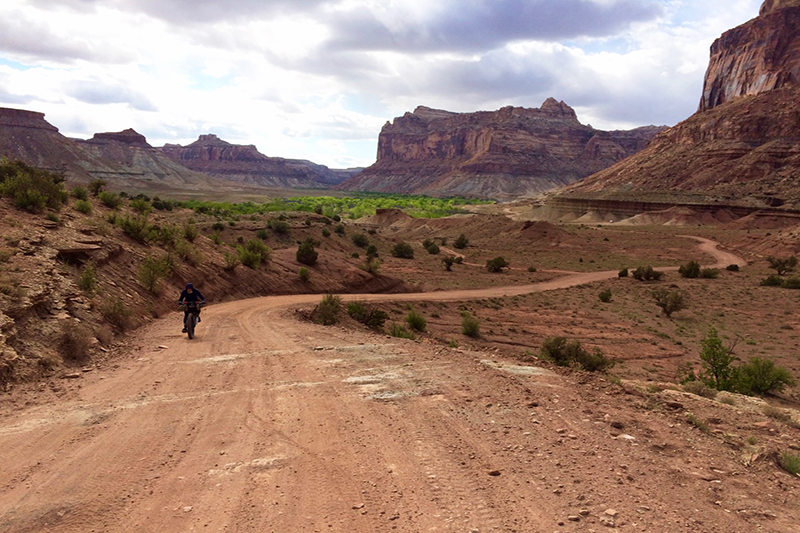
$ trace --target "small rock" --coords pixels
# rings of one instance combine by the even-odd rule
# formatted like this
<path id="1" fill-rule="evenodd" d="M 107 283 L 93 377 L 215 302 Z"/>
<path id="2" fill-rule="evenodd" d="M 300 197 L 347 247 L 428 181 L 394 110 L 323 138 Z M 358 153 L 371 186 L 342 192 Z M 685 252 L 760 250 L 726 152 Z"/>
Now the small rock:
<path id="1" fill-rule="evenodd" d="M 352 509 L 357 510 L 364 508 L 365 504 L 363 503 L 359 503 L 361 504 L 354 505 L 352 508 Z"/>
<path id="2" fill-rule="evenodd" d="M 674 401 L 669 401 L 665 403 L 666 406 L 673 409 L 682 409 L 685 407 L 682 403 Z"/>
<path id="3" fill-rule="evenodd" d="M 193 507 L 191 506 L 184 506 L 183 509 L 183 511 L 187 513 L 192 511 L 193 509 Z"/>
<path id="4" fill-rule="evenodd" d="M 610 424 L 611 427 L 618 429 L 620 429 L 620 430 L 624 428 L 624 424 L 622 422 L 618 421 L 612 421 Z"/>
<path id="5" fill-rule="evenodd" d="M 604 514 L 612 518 L 617 516 L 619 512 L 612 508 L 611 508 L 604 510 Z"/>
<path id="6" fill-rule="evenodd" d="M 567 517 L 569 521 L 576 522 L 580 521 L 580 516 L 575 515 L 571 515 Z"/>
<path id="7" fill-rule="evenodd" d="M 502 473 L 498 470 L 493 470 L 488 473 L 491 476 L 500 476 L 501 474 Z"/>
<path id="8" fill-rule="evenodd" d="M 157 349 L 162 350 L 168 349 L 168 346 L 164 345 L 159 345 L 158 344 Z"/>
<path id="9" fill-rule="evenodd" d="M 81 377 L 81 373 L 80 373 L 75 372 L 75 373 L 64 374 L 64 378 L 69 379 L 77 379 Z"/>
<path id="10" fill-rule="evenodd" d="M 591 512 L 587 509 L 582 509 L 579 511 L 579 515 L 584 516 L 588 516 L 590 513 Z"/>

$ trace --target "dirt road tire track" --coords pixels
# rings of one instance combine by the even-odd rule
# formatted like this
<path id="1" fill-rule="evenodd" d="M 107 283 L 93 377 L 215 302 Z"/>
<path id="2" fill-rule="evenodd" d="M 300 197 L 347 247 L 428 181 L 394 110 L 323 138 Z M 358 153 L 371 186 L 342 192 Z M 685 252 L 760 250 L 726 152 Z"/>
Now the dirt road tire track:
<path id="1" fill-rule="evenodd" d="M 177 317 L 157 321 L 138 334 L 138 346 L 117 368 L 85 374 L 71 400 L 55 405 L 41 405 L 4 415 L 0 429 L 0 532 L 181 532 L 185 531 L 300 532 L 326 531 L 353 532 L 585 531 L 611 519 L 603 511 L 611 507 L 625 509 L 614 525 L 637 524 L 636 530 L 655 531 L 748 531 L 753 523 L 726 513 L 724 507 L 694 496 L 706 492 L 708 482 L 685 473 L 681 452 L 652 465 L 635 448 L 649 438 L 682 442 L 679 430 L 635 420 L 628 431 L 641 434 L 637 443 L 608 433 L 603 398 L 616 392 L 602 379 L 580 387 L 559 375 L 514 375 L 480 362 L 483 355 L 297 322 L 287 308 L 319 301 L 319 296 L 289 296 L 252 299 L 207 307 L 194 342 L 182 335 Z M 563 288 L 616 276 L 616 272 L 574 274 L 531 286 L 399 296 L 406 300 L 449 300 L 510 295 Z M 707 241 L 702 245 L 724 265 L 741 261 Z M 797 516 L 769 521 L 763 531 L 780 531 Z M 348 299 L 393 300 L 397 295 L 357 295 Z M 739 490 L 755 500 L 759 491 Z"/>

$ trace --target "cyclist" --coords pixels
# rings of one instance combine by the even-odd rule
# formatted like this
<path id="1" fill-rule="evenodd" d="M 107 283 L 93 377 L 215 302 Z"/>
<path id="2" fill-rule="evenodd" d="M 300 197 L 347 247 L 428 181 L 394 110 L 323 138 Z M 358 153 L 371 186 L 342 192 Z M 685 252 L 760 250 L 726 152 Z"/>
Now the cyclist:
<path id="1" fill-rule="evenodd" d="M 190 306 L 196 307 L 196 314 L 198 318 L 198 322 L 200 322 L 200 305 L 206 303 L 206 299 L 198 290 L 194 288 L 192 283 L 187 283 L 184 290 L 181 293 L 178 302 L 180 306 L 184 306 L 184 327 L 182 332 L 187 332 L 185 325 L 188 314 L 190 310 Z"/>

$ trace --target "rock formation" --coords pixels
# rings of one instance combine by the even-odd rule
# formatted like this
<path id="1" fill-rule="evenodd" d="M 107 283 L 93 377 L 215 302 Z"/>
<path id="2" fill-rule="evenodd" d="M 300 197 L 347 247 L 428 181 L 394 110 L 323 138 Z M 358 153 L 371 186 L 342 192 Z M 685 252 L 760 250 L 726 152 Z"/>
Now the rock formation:
<path id="1" fill-rule="evenodd" d="M 573 182 L 604 168 L 642 149 L 653 136 L 663 128 L 648 127 L 630 131 L 607 132 L 596 130 L 579 122 L 573 109 L 566 104 L 550 98 L 539 108 L 506 107 L 494 112 L 455 113 L 421 106 L 385 125 L 380 133 L 376 163 L 339 187 L 349 190 L 443 195 L 458 195 L 507 199 L 534 194 Z"/>
<path id="2" fill-rule="evenodd" d="M 713 44 L 700 110 L 687 120 L 659 134 L 646 149 L 626 160 L 573 185 L 561 193 L 560 203 L 571 196 L 577 201 L 604 198 L 618 202 L 624 199 L 679 203 L 711 202 L 743 206 L 778 206 L 800 208 L 800 1 L 765 1 L 760 16 L 726 33 Z"/>
<path id="3" fill-rule="evenodd" d="M 315 164 L 309 161 L 269 157 L 261 153 L 252 145 L 234 145 L 220 139 L 215 135 L 208 134 L 199 136 L 197 141 L 185 147 L 173 144 L 167 144 L 161 149 L 162 153 L 174 161 L 190 169 L 228 180 L 271 187 L 304 188 L 325 188 L 340 183 L 361 169 L 343 170 L 332 170 L 325 166 Z"/>

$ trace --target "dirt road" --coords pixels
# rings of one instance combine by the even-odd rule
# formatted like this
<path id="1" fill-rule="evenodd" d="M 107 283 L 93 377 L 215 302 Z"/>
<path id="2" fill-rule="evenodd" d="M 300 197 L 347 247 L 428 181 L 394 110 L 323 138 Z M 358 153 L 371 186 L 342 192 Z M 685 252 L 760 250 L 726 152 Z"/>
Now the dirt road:
<path id="1" fill-rule="evenodd" d="M 791 531 L 800 520 L 791 483 L 744 474 L 737 454 L 715 438 L 675 421 L 677 415 L 638 410 L 632 403 L 638 399 L 600 377 L 558 374 L 494 361 L 487 355 L 297 322 L 288 306 L 319 301 L 319 295 L 262 298 L 211 306 L 205 312 L 194 342 L 181 335 L 178 315 L 157 321 L 136 335 L 141 340 L 117 365 L 60 381 L 63 401 L 3 413 L 0 429 L 0 531 L 9 532 L 183 532 L 187 531 L 298 532 L 409 532 L 694 531 Z M 491 289 L 480 293 L 439 292 L 401 297 L 422 300 L 496 296 L 562 288 L 616 276 L 609 272 L 573 275 L 527 287 Z M 740 262 L 705 243 L 722 264 Z M 386 299 L 392 296 L 359 296 L 363 299 Z"/>

